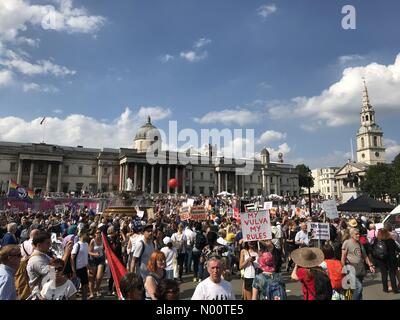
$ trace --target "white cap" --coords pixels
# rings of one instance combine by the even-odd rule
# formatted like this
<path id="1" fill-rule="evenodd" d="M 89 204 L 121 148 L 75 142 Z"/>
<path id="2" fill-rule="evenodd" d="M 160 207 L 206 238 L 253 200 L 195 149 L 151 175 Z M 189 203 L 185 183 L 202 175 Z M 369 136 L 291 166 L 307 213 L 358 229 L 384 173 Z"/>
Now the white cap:
<path id="1" fill-rule="evenodd" d="M 167 238 L 166 236 L 163 240 L 163 243 L 166 245 L 171 242 L 172 242 L 171 238 L 167 236 Z"/>

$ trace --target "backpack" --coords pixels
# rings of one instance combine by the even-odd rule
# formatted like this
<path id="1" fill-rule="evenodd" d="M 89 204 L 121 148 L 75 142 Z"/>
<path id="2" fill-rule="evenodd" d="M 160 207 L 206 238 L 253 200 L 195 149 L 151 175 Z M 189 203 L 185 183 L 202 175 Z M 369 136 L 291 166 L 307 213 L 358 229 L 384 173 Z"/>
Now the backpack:
<path id="1" fill-rule="evenodd" d="M 27 270 L 27 266 L 30 258 L 34 256 L 34 254 L 33 254 L 25 259 L 21 260 L 19 267 L 17 270 L 15 274 L 15 284 L 17 296 L 18 300 L 26 300 L 31 294 L 31 288 L 29 285 L 29 278 Z"/>
<path id="2" fill-rule="evenodd" d="M 315 296 L 316 300 L 330 300 L 332 299 L 333 291 L 330 278 L 328 276 L 324 271 L 316 269 L 312 269 L 312 273 L 314 277 L 315 288 L 316 292 Z"/>
<path id="3" fill-rule="evenodd" d="M 387 247 L 385 242 L 381 240 L 376 240 L 374 245 L 373 248 L 373 256 L 378 259 L 384 260 L 388 255 L 388 252 Z"/>
<path id="4" fill-rule="evenodd" d="M 263 274 L 263 276 L 265 280 L 265 284 L 263 292 L 264 300 L 287 300 L 287 296 L 285 286 L 280 277 L 275 274 L 271 275 L 271 277 Z"/>
<path id="5" fill-rule="evenodd" d="M 200 251 L 202 251 L 205 246 L 207 245 L 207 241 L 206 238 L 202 232 L 197 232 L 195 237 L 194 246 L 196 248 Z"/>
<path id="6" fill-rule="evenodd" d="M 342 266 L 340 261 L 338 260 L 325 260 L 325 262 L 327 266 L 327 270 L 329 278 L 330 278 L 332 289 L 338 290 L 342 289 L 342 280 L 344 275 L 342 273 Z"/>

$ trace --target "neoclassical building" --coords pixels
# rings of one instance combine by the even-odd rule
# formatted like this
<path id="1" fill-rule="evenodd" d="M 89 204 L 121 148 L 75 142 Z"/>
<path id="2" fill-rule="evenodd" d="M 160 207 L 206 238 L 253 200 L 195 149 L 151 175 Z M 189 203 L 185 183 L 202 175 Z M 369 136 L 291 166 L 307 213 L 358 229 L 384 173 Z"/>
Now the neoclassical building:
<path id="1" fill-rule="evenodd" d="M 360 195 L 360 184 L 364 179 L 368 167 L 380 163 L 386 163 L 385 150 L 383 142 L 383 132 L 381 128 L 376 122 L 374 107 L 370 103 L 370 101 L 367 87 L 364 80 L 363 102 L 360 114 L 360 122 L 361 126 L 356 135 L 357 147 L 357 162 L 353 162 L 350 160 L 335 173 L 335 178 L 338 183 L 342 193 L 342 201 L 347 202 L 351 197 L 356 198 Z"/>
<path id="2" fill-rule="evenodd" d="M 149 117 L 147 123 L 140 127 L 134 139 L 133 148 L 105 149 L 86 148 L 82 146 L 72 147 L 45 144 L 4 142 L 0 142 L 0 187 L 5 191 L 7 180 L 14 179 L 18 184 L 34 189 L 40 189 L 46 192 L 80 192 L 84 190 L 90 192 L 103 192 L 122 191 L 127 189 L 127 178 L 131 179 L 133 183 L 133 191 L 144 191 L 150 193 L 162 193 L 199 194 L 210 195 L 225 191 L 241 195 L 267 195 L 271 194 L 286 195 L 299 195 L 298 176 L 293 165 L 284 163 L 280 153 L 278 162 L 271 162 L 269 153 L 266 148 L 261 151 L 261 160 L 247 159 L 254 162 L 254 169 L 249 175 L 240 175 L 235 173 L 238 166 L 234 159 L 228 159 L 221 157 L 217 157 L 215 148 L 210 145 L 206 146 L 204 152 L 193 152 L 189 150 L 184 154 L 170 151 L 157 151 L 152 159 L 147 156 L 147 151 L 156 143 L 161 144 L 161 136 Z M 178 187 L 174 189 L 168 188 L 168 181 L 175 177 L 178 181 Z M 160 158 L 165 160 L 160 162 L 155 161 Z M 182 157 L 189 161 L 182 162 Z"/>

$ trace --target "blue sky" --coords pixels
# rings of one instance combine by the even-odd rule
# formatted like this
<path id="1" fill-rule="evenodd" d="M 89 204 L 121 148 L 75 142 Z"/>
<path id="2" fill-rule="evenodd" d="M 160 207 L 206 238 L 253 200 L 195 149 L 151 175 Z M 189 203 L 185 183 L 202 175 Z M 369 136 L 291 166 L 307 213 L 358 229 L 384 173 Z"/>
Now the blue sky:
<path id="1" fill-rule="evenodd" d="M 354 1 L 278 0 L 274 1 L 210 0 L 170 0 L 166 1 L 132 0 L 41 0 L 0 0 L 0 141 L 40 142 L 44 134 L 46 142 L 64 145 L 81 145 L 95 147 L 131 147 L 135 131 L 145 120 L 147 114 L 151 114 L 157 127 L 167 130 L 169 120 L 178 120 L 178 129 L 225 128 L 255 128 L 256 152 L 266 145 L 274 156 L 282 151 L 287 162 L 308 164 L 313 168 L 325 165 L 341 165 L 349 158 L 350 142 L 359 128 L 358 118 L 362 99 L 362 75 L 367 78 L 371 102 L 376 109 L 377 121 L 384 131 L 389 161 L 400 152 L 400 134 L 395 120 L 400 114 L 400 63 L 398 38 L 400 3 L 396 1 Z M 345 30 L 341 28 L 342 7 L 348 3 L 356 8 L 357 30 Z M 57 23 L 48 31 L 40 23 L 46 15 L 45 6 L 52 6 L 57 14 Z M 38 124 L 43 116 L 47 117 L 45 130 Z"/>

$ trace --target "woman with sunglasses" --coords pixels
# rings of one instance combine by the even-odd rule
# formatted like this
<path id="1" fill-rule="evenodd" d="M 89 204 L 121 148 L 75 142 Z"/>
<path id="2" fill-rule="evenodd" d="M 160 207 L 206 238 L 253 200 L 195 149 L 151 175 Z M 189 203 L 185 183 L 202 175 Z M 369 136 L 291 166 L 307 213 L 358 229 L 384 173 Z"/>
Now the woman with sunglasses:
<path id="1" fill-rule="evenodd" d="M 55 273 L 55 278 L 50 277 L 48 281 L 44 284 L 40 293 L 41 297 L 39 298 L 42 300 L 75 300 L 75 295 L 77 291 L 73 282 L 66 277 L 63 272 L 65 265 L 64 261 L 61 259 L 55 259 L 50 262 L 50 266 L 54 269 Z"/>
<path id="2" fill-rule="evenodd" d="M 102 234 L 100 229 L 96 229 L 95 236 L 90 242 L 89 247 L 89 288 L 90 294 L 89 299 L 93 299 L 96 293 L 97 297 L 101 297 L 101 291 L 100 287 L 104 275 L 105 265 L 105 259 L 104 248 L 102 238 Z"/>

